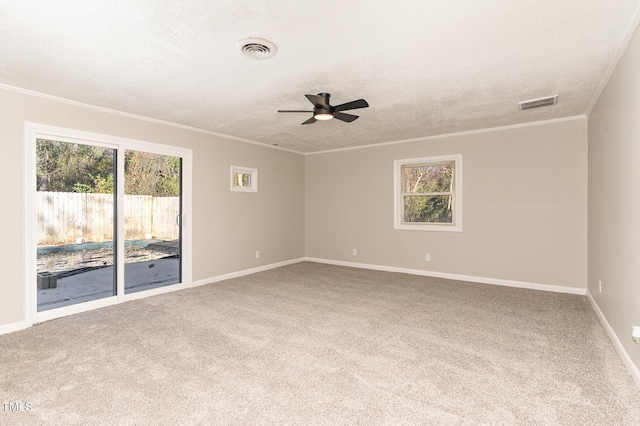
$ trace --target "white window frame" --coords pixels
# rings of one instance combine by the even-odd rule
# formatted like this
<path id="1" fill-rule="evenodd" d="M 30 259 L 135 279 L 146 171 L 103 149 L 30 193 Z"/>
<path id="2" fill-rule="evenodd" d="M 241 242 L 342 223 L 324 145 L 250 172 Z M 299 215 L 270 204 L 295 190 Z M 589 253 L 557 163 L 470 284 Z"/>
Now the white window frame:
<path id="1" fill-rule="evenodd" d="M 34 324 L 65 316 L 113 305 L 133 300 L 184 289 L 192 286 L 192 177 L 193 161 L 191 149 L 177 147 L 137 140 L 35 123 L 25 122 L 25 173 L 24 180 L 25 212 L 24 249 L 25 267 L 24 271 L 25 323 L 28 328 Z M 34 281 L 37 271 L 36 259 L 37 241 L 37 224 L 35 195 L 36 181 L 36 139 L 54 139 L 62 142 L 81 143 L 117 149 L 121 159 L 117 164 L 117 185 L 116 189 L 118 217 L 124 217 L 124 204 L 122 200 L 124 192 L 124 150 L 136 150 L 165 155 L 178 156 L 182 158 L 182 208 L 180 225 L 182 226 L 182 278 L 180 283 L 135 293 L 125 294 L 124 287 L 124 268 L 118 268 L 116 281 L 117 287 L 117 295 L 40 312 L 37 311 L 37 289 Z M 117 265 L 124 265 L 124 238 L 118 240 L 117 257 Z M 120 219 L 116 228 L 117 235 L 124 235 L 124 219 Z"/>
<path id="2" fill-rule="evenodd" d="M 236 192 L 258 192 L 258 171 L 256 168 L 252 168 L 239 166 L 230 165 L 230 190 Z M 246 186 L 234 185 L 234 176 L 237 174 L 246 174 L 250 175 L 250 185 Z"/>
<path id="3" fill-rule="evenodd" d="M 401 230 L 438 231 L 462 232 L 462 154 L 427 157 L 404 159 L 394 161 L 394 228 Z M 454 173 L 453 177 L 454 181 L 453 198 L 454 203 L 453 212 L 453 223 L 449 224 L 441 223 L 407 223 L 403 221 L 404 215 L 404 197 L 402 183 L 402 170 L 403 166 L 422 165 L 431 163 L 435 164 L 454 161 Z"/>

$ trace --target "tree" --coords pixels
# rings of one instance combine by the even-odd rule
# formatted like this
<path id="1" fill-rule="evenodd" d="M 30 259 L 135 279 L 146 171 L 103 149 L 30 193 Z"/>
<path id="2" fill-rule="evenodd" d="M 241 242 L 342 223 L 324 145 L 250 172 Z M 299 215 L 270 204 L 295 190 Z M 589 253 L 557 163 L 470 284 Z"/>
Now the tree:
<path id="1" fill-rule="evenodd" d="M 113 181 L 113 176 L 115 164 L 114 159 L 114 150 L 102 147 L 49 140 L 38 139 L 36 145 L 36 183 L 38 191 L 73 192 L 96 192 L 96 182 Z M 107 192 L 108 188 L 102 185 L 99 190 Z M 113 184 L 110 191 L 113 192 Z"/>
<path id="2" fill-rule="evenodd" d="M 93 181 L 93 190 L 92 192 L 104 194 L 112 194 L 114 191 L 114 177 L 113 173 L 110 173 L 105 177 L 99 174 L 95 176 L 89 174 Z"/>
<path id="3" fill-rule="evenodd" d="M 38 139 L 36 146 L 37 164 L 36 162 L 37 191 L 97 193 L 114 193 L 115 177 L 115 149 L 50 140 Z M 130 150 L 125 150 L 125 194 L 164 196 L 179 196 L 181 188 L 181 158 Z"/>
<path id="4" fill-rule="evenodd" d="M 159 197 L 166 196 L 179 196 L 181 187 L 181 158 L 138 151 L 126 151 L 125 156 L 125 194 L 150 195 Z"/>
<path id="5" fill-rule="evenodd" d="M 452 164 L 431 165 L 403 167 L 403 175 L 404 193 L 417 195 L 405 195 L 405 222 L 438 223 L 451 223 L 453 218 L 452 201 L 453 169 Z"/>

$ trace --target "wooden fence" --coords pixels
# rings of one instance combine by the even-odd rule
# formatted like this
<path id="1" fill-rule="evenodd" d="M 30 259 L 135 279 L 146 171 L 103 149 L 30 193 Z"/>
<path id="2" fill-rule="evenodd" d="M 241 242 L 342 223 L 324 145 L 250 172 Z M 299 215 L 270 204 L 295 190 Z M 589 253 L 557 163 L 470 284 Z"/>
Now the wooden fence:
<path id="1" fill-rule="evenodd" d="M 113 240 L 114 207 L 112 194 L 44 192 L 38 191 L 37 196 L 38 236 L 38 245 L 54 245 L 75 244 L 81 241 L 98 243 Z M 124 202 L 125 239 L 148 239 L 149 235 L 159 239 L 178 239 L 180 231 L 176 221 L 179 211 L 179 197 L 156 197 L 140 195 L 125 195 Z"/>

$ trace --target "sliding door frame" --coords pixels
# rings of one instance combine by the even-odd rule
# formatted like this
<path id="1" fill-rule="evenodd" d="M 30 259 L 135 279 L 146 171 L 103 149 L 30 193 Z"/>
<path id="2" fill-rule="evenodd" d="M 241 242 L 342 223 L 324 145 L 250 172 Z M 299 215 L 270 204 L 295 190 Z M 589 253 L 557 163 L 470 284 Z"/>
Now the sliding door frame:
<path id="1" fill-rule="evenodd" d="M 24 250 L 25 267 L 24 274 L 24 314 L 26 326 L 73 314 L 159 294 L 185 289 L 192 285 L 192 225 L 191 221 L 192 197 L 192 150 L 178 147 L 119 137 L 64 128 L 35 123 L 25 122 L 25 145 L 24 210 L 25 215 Z M 114 234 L 116 244 L 116 295 L 104 298 L 40 312 L 37 311 L 37 290 L 36 286 L 37 266 L 36 161 L 36 139 L 48 139 L 71 143 L 88 144 L 115 149 L 117 153 L 116 174 L 116 227 Z M 124 158 L 124 150 L 134 150 L 178 157 L 182 158 L 182 180 L 181 219 L 182 251 L 180 259 L 182 274 L 180 283 L 125 295 L 124 268 L 124 181 L 125 177 Z"/>

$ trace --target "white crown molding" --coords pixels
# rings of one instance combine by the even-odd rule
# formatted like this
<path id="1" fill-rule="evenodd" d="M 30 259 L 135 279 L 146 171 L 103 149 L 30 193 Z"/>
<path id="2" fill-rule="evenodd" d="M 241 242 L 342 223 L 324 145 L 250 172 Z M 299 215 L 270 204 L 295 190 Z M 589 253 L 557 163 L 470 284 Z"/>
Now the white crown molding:
<path id="1" fill-rule="evenodd" d="M 266 148 L 289 152 L 301 155 L 305 155 L 298 151 L 255 141 L 224 134 L 162 120 L 152 118 L 93 105 L 42 93 L 8 85 L 0 83 L 0 89 L 4 89 L 10 91 L 54 101 L 88 109 L 112 114 L 149 122 L 200 133 L 224 138 L 241 142 L 260 146 Z"/>
<path id="2" fill-rule="evenodd" d="M 366 145 L 311 152 L 304 152 L 229 135 L 171 122 L 97 106 L 21 88 L 0 83 L 0 89 L 1 89 L 63 103 L 79 107 L 126 117 L 153 123 L 215 136 L 272 149 L 288 152 L 304 156 L 362 149 L 374 148 L 384 146 L 432 140 L 436 139 L 484 133 L 512 129 L 548 124 L 569 121 L 580 119 L 585 119 L 588 115 L 583 115 L 511 125 L 429 136 L 403 140 L 384 142 Z"/>
<path id="3" fill-rule="evenodd" d="M 587 119 L 587 115 L 574 116 L 540 121 L 530 122 L 504 126 L 495 127 L 459 132 L 435 135 L 417 138 L 386 142 L 342 148 L 320 151 L 304 153 L 305 156 L 363 149 L 375 148 L 385 146 L 425 141 L 437 139 L 455 137 L 492 132 L 536 126 L 557 123 L 583 119 Z"/>
<path id="4" fill-rule="evenodd" d="M 632 21 L 627 29 L 626 34 L 619 46 L 607 70 L 591 99 L 587 107 L 586 116 L 590 115 L 596 104 L 618 65 L 626 50 L 634 34 L 640 23 L 640 4 L 634 14 Z"/>

